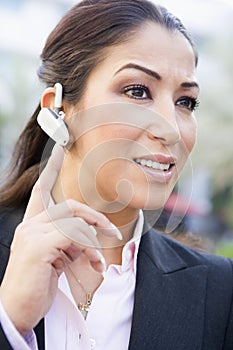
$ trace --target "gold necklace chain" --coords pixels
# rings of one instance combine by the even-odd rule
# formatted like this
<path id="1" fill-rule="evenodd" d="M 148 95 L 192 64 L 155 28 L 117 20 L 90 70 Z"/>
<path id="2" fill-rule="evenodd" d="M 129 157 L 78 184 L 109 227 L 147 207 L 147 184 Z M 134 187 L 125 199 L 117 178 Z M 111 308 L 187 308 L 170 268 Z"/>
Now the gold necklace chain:
<path id="1" fill-rule="evenodd" d="M 85 303 L 79 302 L 78 304 L 78 308 L 82 314 L 85 320 L 89 311 L 92 301 L 93 296 L 91 292 L 87 292 L 80 280 L 77 278 L 71 268 L 68 265 L 68 269 L 75 280 L 80 286 L 81 288 L 84 292 L 86 297 L 86 301 Z"/>

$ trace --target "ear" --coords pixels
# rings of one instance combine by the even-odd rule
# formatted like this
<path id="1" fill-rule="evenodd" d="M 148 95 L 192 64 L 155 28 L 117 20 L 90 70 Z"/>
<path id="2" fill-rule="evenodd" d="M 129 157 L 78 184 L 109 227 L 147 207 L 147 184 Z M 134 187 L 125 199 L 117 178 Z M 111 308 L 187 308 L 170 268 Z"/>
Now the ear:
<path id="1" fill-rule="evenodd" d="M 55 90 L 55 88 L 53 87 L 49 87 L 44 90 L 44 91 L 41 98 L 41 108 L 49 108 L 54 109 Z"/>
<path id="2" fill-rule="evenodd" d="M 49 108 L 54 110 L 55 108 L 55 102 L 56 88 L 54 87 L 47 87 L 42 94 L 41 99 L 41 108 Z M 72 110 L 71 106 L 64 100 L 62 100 L 62 110 L 65 114 L 69 115 L 70 110 Z"/>

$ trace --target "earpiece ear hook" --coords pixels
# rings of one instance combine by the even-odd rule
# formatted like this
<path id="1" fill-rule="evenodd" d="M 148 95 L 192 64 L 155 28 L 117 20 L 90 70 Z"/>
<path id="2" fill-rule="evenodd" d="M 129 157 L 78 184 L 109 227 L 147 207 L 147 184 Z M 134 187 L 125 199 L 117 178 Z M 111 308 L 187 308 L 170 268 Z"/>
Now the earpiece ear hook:
<path id="1" fill-rule="evenodd" d="M 60 83 L 56 83 L 54 86 L 55 90 L 55 95 L 54 104 L 55 112 L 63 117 L 64 115 L 64 113 L 61 113 L 62 104 L 63 92 L 63 88 L 61 84 Z"/>

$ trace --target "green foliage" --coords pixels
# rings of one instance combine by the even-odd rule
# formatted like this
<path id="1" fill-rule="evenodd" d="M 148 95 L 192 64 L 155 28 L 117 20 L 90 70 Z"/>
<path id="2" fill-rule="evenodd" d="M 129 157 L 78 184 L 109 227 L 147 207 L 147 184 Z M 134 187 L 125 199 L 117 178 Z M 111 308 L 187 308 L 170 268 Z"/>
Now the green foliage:
<path id="1" fill-rule="evenodd" d="M 218 256 L 219 255 L 233 259 L 233 239 L 228 241 L 217 245 L 216 250 L 215 248 L 215 252 Z"/>
<path id="2" fill-rule="evenodd" d="M 233 229 L 233 214 L 232 216 L 233 210 L 233 183 L 232 183 L 230 184 L 229 184 L 221 190 L 217 192 L 215 192 L 213 198 L 212 197 L 213 212 L 221 216 L 222 219 L 228 224 L 229 228 Z"/>

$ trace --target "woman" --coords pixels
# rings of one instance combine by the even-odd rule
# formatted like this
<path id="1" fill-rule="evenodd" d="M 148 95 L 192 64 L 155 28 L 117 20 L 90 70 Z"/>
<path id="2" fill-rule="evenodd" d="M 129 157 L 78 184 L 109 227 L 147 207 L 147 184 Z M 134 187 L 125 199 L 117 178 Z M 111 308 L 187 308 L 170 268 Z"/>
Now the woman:
<path id="1" fill-rule="evenodd" d="M 150 229 L 171 192 L 195 143 L 196 127 L 194 112 L 197 105 L 198 87 L 195 77 L 197 54 L 191 39 L 180 21 L 164 9 L 145 0 L 84 0 L 67 13 L 48 38 L 41 56 L 42 62 L 39 72 L 40 79 L 47 85 L 37 109 L 20 138 L 15 150 L 15 165 L 1 195 L 1 334 L 0 339 L 1 349 L 93 349 L 180 349 L 233 349 L 232 290 L 232 261 L 222 258 L 198 253 Z M 68 133 L 65 150 L 56 145 L 44 170 L 37 181 L 40 163 L 46 161 L 53 145 L 37 123 L 37 115 L 41 124 L 54 113 Z M 149 213 L 150 225 L 144 218 L 141 209 Z M 64 98 L 56 103 L 62 90 Z"/>

